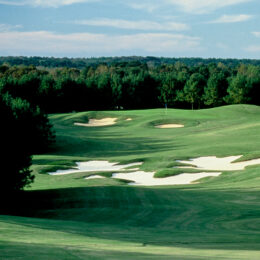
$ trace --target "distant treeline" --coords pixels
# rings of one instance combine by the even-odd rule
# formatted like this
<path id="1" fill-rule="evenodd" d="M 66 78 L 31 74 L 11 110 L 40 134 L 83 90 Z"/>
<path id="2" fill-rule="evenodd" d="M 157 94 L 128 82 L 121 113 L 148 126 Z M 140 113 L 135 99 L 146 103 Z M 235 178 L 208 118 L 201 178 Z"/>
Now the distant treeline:
<path id="1" fill-rule="evenodd" d="M 145 62 L 132 61 L 113 64 L 100 64 L 92 66 L 88 66 L 83 69 L 71 68 L 38 68 L 34 66 L 12 66 L 4 65 L 0 66 L 0 93 L 7 93 L 16 98 L 20 98 L 27 101 L 34 106 L 39 106 L 44 112 L 49 113 L 91 110 L 101 110 L 122 108 L 127 109 L 156 108 L 165 106 L 179 108 L 197 108 L 213 107 L 228 104 L 239 104 L 243 103 L 260 105 L 260 66 L 249 64 L 240 64 L 234 67 L 220 63 L 213 63 L 196 66 L 188 66 L 180 62 L 173 64 L 165 64 L 155 67 L 149 67 Z"/>
<path id="2" fill-rule="evenodd" d="M 208 65 L 212 63 L 221 63 L 229 67 L 236 67 L 241 64 L 260 66 L 260 60 L 254 59 L 231 59 L 209 58 L 205 59 L 201 58 L 177 58 L 155 57 L 142 57 L 138 56 L 116 57 L 110 57 L 88 58 L 72 58 L 36 57 L 12 56 L 4 56 L 0 58 L 0 65 L 7 64 L 11 66 L 20 66 L 18 65 L 30 66 L 54 68 L 62 68 L 62 67 L 83 69 L 87 66 L 97 66 L 101 64 L 113 65 L 121 63 L 137 63 L 146 64 L 150 68 L 158 67 L 164 65 L 174 65 L 177 61 L 188 66 L 195 66 Z"/>

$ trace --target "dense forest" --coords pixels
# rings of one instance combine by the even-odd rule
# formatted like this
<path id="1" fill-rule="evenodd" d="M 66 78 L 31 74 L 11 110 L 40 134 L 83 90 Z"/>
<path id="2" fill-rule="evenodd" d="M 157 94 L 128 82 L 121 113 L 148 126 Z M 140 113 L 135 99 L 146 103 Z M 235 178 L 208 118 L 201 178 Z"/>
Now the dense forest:
<path id="1" fill-rule="evenodd" d="M 239 104 L 243 103 L 260 105 L 260 66 L 242 63 L 234 67 L 220 63 L 214 63 L 192 66 L 188 66 L 180 62 L 173 64 L 164 64 L 155 67 L 151 67 L 139 61 L 131 61 L 112 64 L 102 63 L 86 67 L 82 69 L 65 67 L 61 68 L 48 68 L 31 66 L 12 66 L 5 64 L 0 66 L 0 94 L 8 93 L 14 98 L 20 98 L 27 101 L 33 106 L 37 106 L 46 113 L 52 113 L 91 110 L 126 109 L 159 108 L 167 105 L 168 107 L 197 109 L 230 104 Z"/>
<path id="2" fill-rule="evenodd" d="M 0 59 L 3 63 L 0 67 L 0 111 L 2 122 L 1 127 L 2 147 L 4 152 L 3 161 L 2 179 L 5 185 L 2 191 L 16 191 L 31 183 L 34 179 L 29 169 L 32 155 L 38 153 L 42 153 L 49 150 L 54 140 L 54 135 L 51 125 L 48 120 L 47 113 L 54 113 L 91 110 L 136 109 L 167 107 L 177 108 L 194 109 L 213 107 L 229 104 L 239 104 L 243 103 L 260 105 L 260 66 L 259 61 L 253 61 L 241 63 L 236 60 L 229 60 L 213 62 L 212 60 L 188 59 L 183 62 L 173 59 L 141 58 L 131 57 L 127 58 L 73 59 L 8 57 Z"/>

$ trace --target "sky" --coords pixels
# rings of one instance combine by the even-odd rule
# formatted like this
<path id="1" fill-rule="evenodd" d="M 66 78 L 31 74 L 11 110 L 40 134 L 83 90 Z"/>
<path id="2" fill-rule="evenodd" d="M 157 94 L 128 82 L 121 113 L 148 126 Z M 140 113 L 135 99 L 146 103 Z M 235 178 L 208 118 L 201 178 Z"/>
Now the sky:
<path id="1" fill-rule="evenodd" d="M 64 57 L 90 57 L 113 56 L 132 56 L 183 57 L 224 58 L 243 58 L 260 59 L 260 0 L 162 0 L 158 1 L 152 0 L 96 0 L 0 0 L 0 56 L 41 56 Z"/>

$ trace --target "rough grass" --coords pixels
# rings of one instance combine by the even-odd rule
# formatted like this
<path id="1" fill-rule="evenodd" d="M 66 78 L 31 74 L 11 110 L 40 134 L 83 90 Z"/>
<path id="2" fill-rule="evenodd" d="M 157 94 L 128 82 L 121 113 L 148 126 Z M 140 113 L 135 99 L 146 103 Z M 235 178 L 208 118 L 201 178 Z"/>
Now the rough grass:
<path id="1" fill-rule="evenodd" d="M 260 152 L 260 108 L 255 106 L 236 105 L 196 111 L 176 110 L 168 109 L 167 113 L 162 109 L 129 111 L 90 112 L 56 115 L 49 116 L 57 133 L 56 150 L 50 154 L 34 156 L 33 169 L 37 181 L 27 191 L 5 206 L 6 216 L 0 216 L 0 259 L 184 259 L 260 259 L 260 211 L 259 207 L 260 195 L 260 166 L 251 166 L 242 171 L 225 172 L 219 177 L 201 179 L 200 184 L 154 187 L 132 187 L 123 182 L 111 178 L 91 180 L 83 180 L 90 173 L 81 173 L 59 176 L 52 176 L 38 173 L 52 167 L 71 167 L 76 161 L 99 160 L 106 160 L 123 163 L 143 160 L 142 170 L 155 171 L 162 177 L 178 173 L 179 169 L 170 168 L 179 165 L 174 160 L 187 159 L 202 156 L 219 156 L 242 155 L 244 160 L 259 158 Z M 90 118 L 94 116 L 100 118 L 109 116 L 119 118 L 116 125 L 98 128 L 88 128 L 73 126 L 73 121 L 82 116 Z M 183 123 L 186 127 L 178 129 L 158 129 L 153 127 L 154 122 L 165 121 Z M 112 172 L 102 174 L 110 177 Z M 131 117 L 133 121 L 124 121 Z"/>

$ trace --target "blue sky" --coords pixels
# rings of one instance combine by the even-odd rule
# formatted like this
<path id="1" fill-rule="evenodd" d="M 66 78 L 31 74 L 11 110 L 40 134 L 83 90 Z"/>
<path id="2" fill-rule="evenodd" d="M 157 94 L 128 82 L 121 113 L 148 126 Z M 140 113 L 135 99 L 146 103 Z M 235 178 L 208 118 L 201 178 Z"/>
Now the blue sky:
<path id="1" fill-rule="evenodd" d="M 0 0 L 0 56 L 14 55 L 33 56 L 76 57 L 125 56 L 135 55 L 148 56 L 181 57 L 250 58 L 260 59 L 260 0 L 163 0 L 159 1 L 151 0 L 60 0 Z"/>

